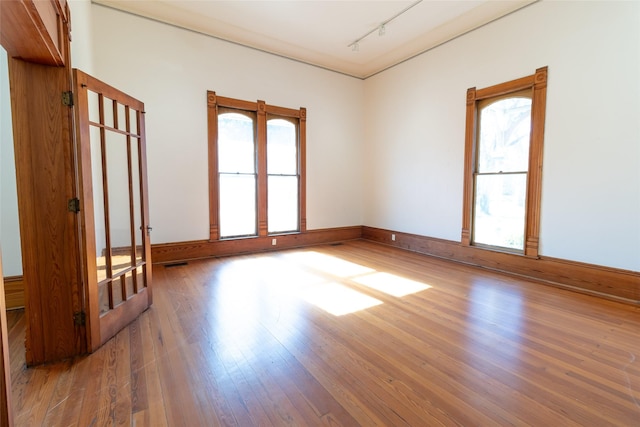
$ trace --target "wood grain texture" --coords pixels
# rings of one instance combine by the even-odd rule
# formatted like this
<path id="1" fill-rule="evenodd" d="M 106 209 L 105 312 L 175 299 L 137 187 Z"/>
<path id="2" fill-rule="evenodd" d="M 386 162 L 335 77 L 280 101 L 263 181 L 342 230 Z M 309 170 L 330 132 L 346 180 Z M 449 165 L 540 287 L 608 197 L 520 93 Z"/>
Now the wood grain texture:
<path id="1" fill-rule="evenodd" d="M 475 177 L 477 173 L 477 162 L 478 143 L 477 139 L 478 125 L 478 101 L 513 94 L 524 89 L 532 89 L 531 131 L 529 147 L 526 201 L 526 207 L 523 254 L 530 257 L 538 257 L 542 169 L 545 120 L 546 98 L 548 67 L 542 67 L 537 69 L 535 74 L 481 89 L 471 88 L 467 90 L 466 105 L 464 166 L 463 209 L 461 235 L 462 246 L 470 246 L 473 242 L 473 220 L 475 184 Z"/>
<path id="2" fill-rule="evenodd" d="M 206 241 L 208 240 L 157 244 L 151 245 L 152 258 L 154 263 L 167 263 L 218 256 L 225 256 L 276 250 L 349 240 L 361 238 L 362 233 L 362 226 L 353 226 L 327 229 L 311 230 L 305 232 L 252 238 L 226 240 Z M 277 239 L 276 247 L 272 245 L 273 237 Z"/>
<path id="3" fill-rule="evenodd" d="M 640 272 L 618 269 L 548 257 L 532 258 L 514 254 L 498 252 L 463 245 L 458 242 L 363 226 L 363 238 L 369 240 L 428 255 L 525 277 L 566 289 L 640 306 Z M 391 233 L 396 234 L 396 241 L 391 240 Z"/>
<path id="4" fill-rule="evenodd" d="M 81 310 L 81 291 L 77 237 L 78 229 L 76 214 L 67 210 L 67 201 L 75 196 L 74 155 L 71 109 L 61 103 L 61 93 L 71 89 L 70 71 L 66 68 L 46 66 L 9 58 L 9 74 L 12 106 L 18 204 L 25 290 L 25 304 L 28 315 L 27 340 L 27 360 L 29 364 L 43 363 L 79 354 L 84 351 L 83 335 L 73 323 L 73 313 Z"/>
<path id="5" fill-rule="evenodd" d="M 546 112 L 546 94 L 548 71 L 548 67 L 540 67 L 534 75 L 534 80 L 532 101 L 530 146 L 527 187 L 525 244 L 524 254 L 531 257 L 538 257 L 539 251 L 539 230 L 541 206 L 543 157 L 544 135 Z"/>
<path id="6" fill-rule="evenodd" d="M 0 259 L 0 355 L 1 353 L 0 362 L 0 427 L 9 427 L 13 426 L 13 415 L 11 385 L 11 372 L 9 342 L 7 325 L 6 308 L 2 268 L 2 263 Z"/>
<path id="7" fill-rule="evenodd" d="M 0 42 L 10 57 L 20 58 L 31 62 L 56 66 L 64 65 L 66 60 L 66 41 L 64 37 L 68 37 L 66 26 L 68 19 L 68 8 L 65 0 L 52 0 L 48 1 L 38 0 L 5 0 L 0 2 Z"/>
<path id="8" fill-rule="evenodd" d="M 155 268 L 154 305 L 91 356 L 24 370 L 24 315 L 19 311 L 8 312 L 16 417 L 16 425 L 254 426 L 261 425 L 349 426 L 364 425 L 406 426 L 499 425 L 632 426 L 640 417 L 640 308 L 536 284 L 521 279 L 361 240 L 343 244 L 197 261 L 182 266 Z M 341 303 L 342 316 L 329 313 L 332 303 Z M 365 300 L 378 302 L 366 308 L 348 304 Z"/>
<path id="9" fill-rule="evenodd" d="M 73 69 L 76 98 L 76 118 L 78 170 L 82 225 L 81 243 L 83 256 L 83 281 L 86 287 L 86 312 L 87 350 L 92 353 L 151 304 L 151 264 L 149 247 L 147 190 L 146 171 L 146 162 L 144 116 L 144 103 L 79 70 Z M 126 148 L 126 163 L 124 167 L 127 191 L 124 196 L 125 202 L 119 206 L 115 204 L 110 207 L 110 202 L 118 199 L 114 196 L 119 190 L 108 188 L 115 170 L 107 164 L 107 145 L 118 146 L 105 135 L 112 136 L 115 131 L 124 136 L 120 149 Z M 103 206 L 106 247 L 106 285 L 108 289 L 109 309 L 105 311 L 99 300 L 99 286 L 105 285 L 97 279 L 95 223 L 94 207 L 98 202 Z M 130 243 L 127 249 L 129 259 L 125 268 L 115 274 L 112 265 L 112 260 L 118 252 L 123 253 L 123 247 L 113 247 L 110 214 L 118 209 L 127 210 Z M 100 130 L 100 146 L 102 167 L 99 173 L 101 177 L 102 200 L 96 200 L 93 186 L 95 174 L 93 170 L 92 147 L 97 141 L 91 141 L 90 132 L 91 126 Z M 89 91 L 98 94 L 99 106 L 99 123 L 90 122 Z M 139 277 L 141 283 L 132 286 L 136 291 L 127 292 L 125 276 L 131 272 L 135 275 L 135 269 L 143 269 L 144 273 L 131 280 L 137 283 Z M 113 123 L 106 122 L 104 103 L 107 98 L 111 104 Z M 136 244 L 145 247 L 139 260 L 136 256 Z M 133 139 L 138 141 L 135 157 L 131 152 Z M 141 218 L 139 225 L 135 223 L 136 209 L 141 209 L 137 213 Z M 135 127 L 132 128 L 130 113 L 134 113 Z M 119 107 L 125 115 L 118 120 Z M 134 192 L 134 170 L 137 187 Z"/>
<path id="10" fill-rule="evenodd" d="M 24 298 L 24 284 L 22 276 L 11 276 L 4 278 L 4 290 L 6 306 L 6 309 L 24 308 L 25 303 Z"/>
<path id="11" fill-rule="evenodd" d="M 293 109 L 270 105 L 261 100 L 254 102 L 219 96 L 213 91 L 207 91 L 208 163 L 209 207 L 210 232 L 209 237 L 210 241 L 220 240 L 220 210 L 219 189 L 220 183 L 218 159 L 218 114 L 231 112 L 238 113 L 237 109 L 254 121 L 256 166 L 256 214 L 257 218 L 256 229 L 256 236 L 262 238 L 268 238 L 268 195 L 267 152 L 267 121 L 272 118 L 283 118 L 294 119 L 298 137 L 297 146 L 298 153 L 297 170 L 299 182 L 298 187 L 298 231 L 305 232 L 307 228 L 306 209 L 306 124 L 307 112 L 305 108 Z"/>

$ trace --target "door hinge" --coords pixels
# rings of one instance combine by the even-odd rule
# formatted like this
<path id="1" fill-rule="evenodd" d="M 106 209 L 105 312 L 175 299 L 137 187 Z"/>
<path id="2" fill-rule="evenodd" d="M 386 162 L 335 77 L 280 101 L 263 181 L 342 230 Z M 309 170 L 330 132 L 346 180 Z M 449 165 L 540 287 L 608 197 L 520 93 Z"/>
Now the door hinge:
<path id="1" fill-rule="evenodd" d="M 80 202 L 78 198 L 73 198 L 68 200 L 68 211 L 75 213 L 81 212 L 80 211 Z"/>
<path id="2" fill-rule="evenodd" d="M 80 326 L 85 326 L 86 324 L 86 316 L 85 312 L 75 312 L 73 316 L 74 324 Z"/>
<path id="3" fill-rule="evenodd" d="M 66 92 L 62 92 L 62 101 L 63 105 L 70 107 L 74 106 L 73 93 L 72 91 L 64 91 Z"/>

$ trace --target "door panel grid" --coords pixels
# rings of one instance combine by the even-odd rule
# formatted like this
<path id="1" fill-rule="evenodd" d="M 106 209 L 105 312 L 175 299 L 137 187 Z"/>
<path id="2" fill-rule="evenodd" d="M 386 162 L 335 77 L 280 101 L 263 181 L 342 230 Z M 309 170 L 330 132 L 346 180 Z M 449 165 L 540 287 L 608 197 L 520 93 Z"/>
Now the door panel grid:
<path id="1" fill-rule="evenodd" d="M 85 251 L 85 273 L 87 285 L 87 305 L 90 339 L 89 350 L 94 350 L 151 304 L 151 272 L 147 193 L 144 121 L 144 104 L 129 96 L 78 70 L 74 70 L 77 94 L 78 149 L 79 153 L 79 179 L 83 200 L 81 200 Z"/>

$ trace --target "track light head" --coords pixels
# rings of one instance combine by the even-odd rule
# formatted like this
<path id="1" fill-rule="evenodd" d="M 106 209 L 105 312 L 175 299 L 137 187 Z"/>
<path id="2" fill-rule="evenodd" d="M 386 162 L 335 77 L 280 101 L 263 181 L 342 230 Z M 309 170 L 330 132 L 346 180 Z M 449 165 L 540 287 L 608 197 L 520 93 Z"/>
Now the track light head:
<path id="1" fill-rule="evenodd" d="M 386 24 L 388 24 L 411 9 L 423 1 L 424 0 L 415 0 L 414 2 L 397 13 L 395 15 L 384 21 L 378 26 L 374 27 L 364 34 L 359 38 L 354 40 L 352 43 L 347 45 L 347 47 L 351 47 L 353 52 L 359 52 L 359 42 L 363 40 L 367 37 L 372 34 L 377 30 L 379 36 L 385 35 L 386 31 Z"/>

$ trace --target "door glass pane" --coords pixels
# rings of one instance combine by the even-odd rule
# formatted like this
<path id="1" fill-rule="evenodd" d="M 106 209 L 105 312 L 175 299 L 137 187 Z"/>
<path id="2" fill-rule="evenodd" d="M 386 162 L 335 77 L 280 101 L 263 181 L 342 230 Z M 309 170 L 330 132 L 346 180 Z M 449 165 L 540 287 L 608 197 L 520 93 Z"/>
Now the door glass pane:
<path id="1" fill-rule="evenodd" d="M 115 307 L 123 302 L 123 286 L 124 286 L 123 282 L 124 276 L 120 276 L 112 281 L 113 303 L 113 307 Z"/>
<path id="2" fill-rule="evenodd" d="M 144 270 L 146 266 L 140 266 L 135 270 L 136 274 L 136 282 L 135 284 L 136 288 L 136 292 L 140 292 L 145 286 L 146 288 L 145 274 L 145 270 Z"/>
<path id="3" fill-rule="evenodd" d="M 298 231 L 298 176 L 268 176 L 268 232 L 271 233 L 291 231 Z"/>
<path id="4" fill-rule="evenodd" d="M 474 211 L 474 243 L 482 244 L 520 250 L 524 250 L 525 206 L 526 186 L 527 176 L 525 172 L 521 174 L 512 174 L 478 175 L 475 182 L 476 192 Z"/>
<path id="5" fill-rule="evenodd" d="M 97 281 L 100 282 L 107 278 L 106 259 L 107 250 L 105 222 L 104 197 L 103 174 L 100 128 L 93 126 L 89 126 L 90 136 L 91 166 L 92 176 L 91 176 L 93 191 L 93 197 L 94 219 L 96 247 Z"/>
<path id="6" fill-rule="evenodd" d="M 103 124 L 110 127 L 114 128 L 114 101 L 106 97 L 103 97 L 104 119 Z"/>
<path id="7" fill-rule="evenodd" d="M 104 282 L 98 286 L 98 291 L 99 305 L 100 313 L 101 315 L 109 311 L 109 296 L 108 287 L 109 289 L 108 282 Z"/>
<path id="8" fill-rule="evenodd" d="M 233 113 L 225 113 L 218 116 L 218 151 L 219 173 L 255 173 L 255 150 L 254 123 L 251 118 L 241 114 Z"/>
<path id="9" fill-rule="evenodd" d="M 221 237 L 244 236 L 253 235 L 257 235 L 256 216 L 256 175 L 220 174 L 219 178 L 220 222 L 220 231 Z"/>
<path id="10" fill-rule="evenodd" d="M 130 143 L 131 158 L 132 190 L 133 214 L 134 222 L 133 229 L 135 237 L 135 251 L 136 263 L 140 262 L 143 257 L 143 234 L 141 217 L 142 209 L 140 187 L 140 177 L 139 154 L 138 148 L 139 146 L 139 138 L 131 138 Z"/>
<path id="11" fill-rule="evenodd" d="M 134 276 L 135 270 L 130 272 L 129 272 L 124 276 L 125 284 L 126 297 L 127 299 L 131 297 L 135 294 L 134 285 Z"/>
<path id="12" fill-rule="evenodd" d="M 137 135 L 138 133 L 137 111 L 131 108 L 129 108 L 129 124 L 130 128 L 129 130 L 132 134 Z"/>
<path id="13" fill-rule="evenodd" d="M 292 123 L 282 119 L 272 119 L 267 121 L 267 174 L 281 174 L 296 175 L 298 162 L 297 155 L 297 145 L 296 126 Z"/>
<path id="14" fill-rule="evenodd" d="M 89 90 L 87 91 L 88 103 L 88 116 L 90 121 L 96 123 L 100 123 L 100 119 L 99 110 L 100 104 L 99 97 L 98 93 Z"/>
<path id="15" fill-rule="evenodd" d="M 132 247 L 131 236 L 130 201 L 128 173 L 129 173 L 127 151 L 126 136 L 115 132 L 106 132 L 106 141 L 107 173 L 110 230 L 109 231 L 112 259 L 112 276 L 131 266 Z"/>
<path id="16" fill-rule="evenodd" d="M 528 170 L 529 142 L 531 127 L 531 98 L 515 97 L 501 100 L 488 105 L 481 109 L 479 124 L 480 135 L 478 147 L 478 165 L 477 172 L 481 173 L 488 172 L 505 172 L 524 171 Z"/>
<path id="17" fill-rule="evenodd" d="M 123 104 L 117 103 L 117 128 L 121 130 L 126 131 L 126 118 L 125 107 Z"/>

